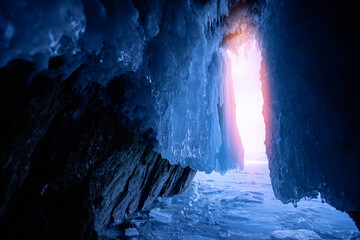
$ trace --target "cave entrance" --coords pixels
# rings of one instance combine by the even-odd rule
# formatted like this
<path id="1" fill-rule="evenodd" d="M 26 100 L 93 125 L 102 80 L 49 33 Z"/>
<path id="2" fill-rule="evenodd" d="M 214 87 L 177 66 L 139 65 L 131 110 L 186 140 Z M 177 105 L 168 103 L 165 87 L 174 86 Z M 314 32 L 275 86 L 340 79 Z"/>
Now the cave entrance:
<path id="1" fill-rule="evenodd" d="M 246 30 L 237 28 L 237 34 L 230 34 L 224 41 L 222 94 L 224 104 L 222 109 L 225 117 L 225 128 L 226 136 L 235 141 L 228 144 L 227 150 L 234 150 L 241 149 L 238 139 L 239 134 L 242 139 L 242 144 L 245 150 L 245 171 L 231 170 L 222 175 L 216 172 L 209 174 L 198 171 L 187 193 L 166 198 L 161 198 L 146 210 L 151 218 L 141 219 L 141 214 L 136 214 L 131 221 L 137 224 L 147 221 L 145 225 L 139 231 L 142 236 L 170 238 L 197 239 L 281 239 L 285 236 L 291 239 L 294 235 L 304 239 L 320 239 L 315 231 L 334 234 L 334 238 L 344 239 L 352 229 L 356 229 L 355 224 L 349 225 L 350 220 L 346 213 L 335 211 L 330 205 L 324 205 L 320 199 L 302 201 L 296 209 L 290 204 L 285 205 L 274 197 L 264 145 L 265 127 L 262 109 L 264 100 L 261 89 L 260 73 L 262 57 L 256 39 L 249 34 L 240 35 Z"/>
<path id="2" fill-rule="evenodd" d="M 231 78 L 234 92 L 236 107 L 236 120 L 245 153 L 244 159 L 245 164 L 256 163 L 266 163 L 267 161 L 264 142 L 265 140 L 265 127 L 264 118 L 262 112 L 262 108 L 264 101 L 261 89 L 260 73 L 262 57 L 257 41 L 253 39 L 241 44 L 237 49 L 227 50 L 225 51 L 230 60 L 231 68 Z"/>

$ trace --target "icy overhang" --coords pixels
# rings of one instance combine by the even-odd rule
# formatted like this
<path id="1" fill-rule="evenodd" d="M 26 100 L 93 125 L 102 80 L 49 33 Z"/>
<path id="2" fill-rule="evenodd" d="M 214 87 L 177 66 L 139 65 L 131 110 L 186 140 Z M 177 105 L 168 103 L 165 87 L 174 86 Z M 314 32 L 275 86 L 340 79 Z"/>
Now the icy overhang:
<path id="1" fill-rule="evenodd" d="M 224 36 L 229 36 L 229 23 L 235 15 L 234 6 L 247 5 L 241 2 L 224 0 L 196 1 L 106 1 L 95 0 L 83 1 L 64 1 L 56 0 L 49 3 L 45 1 L 14 4 L 6 2 L 1 3 L 1 12 L 0 27 L 4 37 L 0 43 L 0 65 L 4 65 L 17 57 L 34 62 L 38 71 L 50 68 L 50 76 L 65 80 L 74 73 L 80 76 L 76 81 L 77 88 L 84 89 L 91 84 L 98 84 L 105 87 L 118 81 L 122 81 L 127 90 L 120 94 L 125 99 L 122 105 L 113 107 L 126 126 L 138 128 L 155 139 L 154 148 L 171 162 L 190 166 L 195 169 L 210 172 L 214 170 L 221 172 L 242 166 L 241 143 L 230 128 L 231 102 L 228 82 L 224 81 L 223 44 Z M 113 99 L 105 99 L 105 103 L 111 103 Z M 54 67 L 60 62 L 62 67 Z M 234 147 L 233 142 L 238 142 Z"/>

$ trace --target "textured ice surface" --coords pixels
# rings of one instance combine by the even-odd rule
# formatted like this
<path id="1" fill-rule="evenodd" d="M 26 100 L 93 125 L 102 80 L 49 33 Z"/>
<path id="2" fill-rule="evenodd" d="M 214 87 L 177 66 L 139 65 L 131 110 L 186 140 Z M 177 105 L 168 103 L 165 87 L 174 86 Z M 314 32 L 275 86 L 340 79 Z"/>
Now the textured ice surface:
<path id="1" fill-rule="evenodd" d="M 315 197 L 320 192 L 322 197 L 330 204 L 340 210 L 347 211 L 360 211 L 360 160 L 360 144 L 359 140 L 360 130 L 359 94 L 360 84 L 354 77 L 358 75 L 360 34 L 354 34 L 352 23 L 358 21 L 360 5 L 358 1 L 328 1 L 324 2 L 314 1 L 290 1 L 275 0 L 267 2 L 261 21 L 263 54 L 267 67 L 264 82 L 266 96 L 264 110 L 267 130 L 266 143 L 272 182 L 276 197 L 285 202 L 294 202 L 304 197 Z"/>
<path id="2" fill-rule="evenodd" d="M 81 35 L 85 30 L 86 21 L 81 0 L 58 0 L 50 1 L 42 0 L 38 1 L 34 0 L 24 1 L 14 0 L 16 1 L 1 1 L 0 6 L 0 55 L 0 67 L 6 65 L 6 63 L 16 58 L 21 58 L 34 61 L 43 67 L 47 67 L 47 62 L 50 57 L 61 55 L 66 53 L 75 54 L 78 50 L 78 42 Z"/>
<path id="3" fill-rule="evenodd" d="M 128 228 L 126 229 L 125 230 L 125 236 L 135 236 L 139 235 L 139 233 L 136 228 Z"/>
<path id="4" fill-rule="evenodd" d="M 237 136 L 233 136 L 236 131 L 229 129 L 227 122 L 232 108 L 227 104 L 232 101 L 226 89 L 228 85 L 222 78 L 223 68 L 223 53 L 221 46 L 226 26 L 223 19 L 229 14 L 230 0 L 191 1 L 137 0 L 109 1 L 92 0 L 84 1 L 76 0 L 34 1 L 13 0 L 0 2 L 0 66 L 5 66 L 9 61 L 19 58 L 35 62 L 39 71 L 50 66 L 50 74 L 65 79 L 73 74 L 78 75 L 77 86 L 81 89 L 95 83 L 105 86 L 111 83 L 111 79 L 124 79 L 124 85 L 128 86 L 127 92 L 121 93 L 128 101 L 124 103 L 121 109 L 115 109 L 130 127 L 137 127 L 157 139 L 156 150 L 173 163 L 179 163 L 210 172 L 214 169 L 221 172 L 242 166 L 243 157 L 241 142 Z"/>
<path id="5" fill-rule="evenodd" d="M 313 231 L 301 229 L 297 230 L 280 230 L 274 231 L 271 235 L 271 236 L 270 240 L 312 240 L 323 239 L 320 237 Z"/>
<path id="6" fill-rule="evenodd" d="M 149 57 L 150 78 L 154 80 L 153 85 L 159 116 L 157 139 L 159 143 L 158 149 L 164 158 L 168 159 L 173 163 L 179 163 L 189 164 L 192 168 L 204 170 L 211 172 L 212 169 L 223 170 L 236 167 L 241 165 L 242 159 L 228 154 L 232 152 L 231 139 L 224 125 L 227 117 L 225 104 L 227 100 L 223 90 L 226 83 L 222 81 L 222 59 L 223 53 L 219 47 L 222 39 L 223 30 L 219 22 L 221 15 L 226 13 L 221 4 L 219 10 L 217 1 L 210 1 L 201 8 L 195 8 L 184 2 L 176 4 L 177 12 L 175 21 L 172 20 L 173 16 L 168 16 L 168 11 L 164 12 L 167 24 L 164 28 L 150 44 L 152 48 L 156 46 L 164 46 Z"/>
<path id="7" fill-rule="evenodd" d="M 210 238 L 197 235 L 182 235 L 184 236 L 180 236 L 179 239 L 184 240 L 215 240 L 214 238 Z"/>
<path id="8" fill-rule="evenodd" d="M 153 218 L 157 221 L 163 223 L 171 223 L 172 221 L 172 214 L 167 212 L 163 212 L 159 209 L 152 209 L 149 214 L 149 216 Z"/>
<path id="9" fill-rule="evenodd" d="M 268 239 L 272 237 L 282 237 L 287 236 L 291 239 L 312 239 L 308 236 L 316 234 L 323 239 L 359 239 L 360 235 L 354 223 L 346 213 L 337 210 L 326 203 L 322 203 L 321 199 L 301 200 L 296 208 L 291 204 L 284 205 L 281 201 L 275 199 L 270 182 L 268 166 L 265 162 L 259 161 L 253 164 L 245 164 L 245 172 L 231 171 L 222 176 L 216 172 L 209 175 L 200 172 L 196 176 L 188 192 L 184 194 L 168 198 L 172 200 L 163 202 L 164 198 L 137 214 L 129 216 L 128 221 L 135 222 L 140 220 L 145 221 L 137 226 L 140 239 L 247 239 Z M 172 214 L 172 223 L 161 223 L 148 215 L 151 208 L 155 208 L 162 213 Z"/>

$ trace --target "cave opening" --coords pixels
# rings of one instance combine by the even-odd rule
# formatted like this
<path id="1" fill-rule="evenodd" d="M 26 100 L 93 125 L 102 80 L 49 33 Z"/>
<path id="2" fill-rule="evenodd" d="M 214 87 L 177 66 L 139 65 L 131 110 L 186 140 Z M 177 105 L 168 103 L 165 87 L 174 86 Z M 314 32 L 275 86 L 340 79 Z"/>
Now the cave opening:
<path id="1" fill-rule="evenodd" d="M 168 198 L 160 198 L 151 207 L 147 208 L 151 217 L 141 229 L 142 233 L 153 232 L 155 237 L 165 233 L 175 235 L 179 233 L 183 239 L 267 239 L 271 233 L 271 239 L 297 239 L 292 236 L 299 236 L 304 239 L 318 239 L 330 237 L 341 238 L 350 237 L 355 226 L 346 214 L 337 210 L 322 201 L 321 197 L 301 200 L 295 208 L 292 204 L 284 204 L 275 198 L 271 183 L 267 157 L 265 151 L 265 123 L 263 113 L 263 105 L 268 95 L 262 93 L 265 91 L 260 74 L 263 60 L 261 49 L 251 24 L 241 24 L 237 23 L 231 26 L 223 44 L 223 76 L 225 107 L 226 124 L 230 131 L 238 131 L 241 138 L 241 143 L 237 142 L 236 137 L 232 136 L 235 141 L 233 147 L 244 148 L 245 168 L 227 171 L 224 175 L 214 171 L 210 174 L 198 171 L 188 191 L 184 194 Z M 137 215 L 130 219 L 135 222 L 139 221 Z"/>
<path id="2" fill-rule="evenodd" d="M 0 150 L 0 229 L 4 236 L 12 236 L 16 239 L 280 239 L 360 239 L 360 233 L 347 213 L 360 225 L 359 155 L 360 89 L 357 79 L 359 39 L 354 33 L 360 5 L 352 1 L 211 0 L 170 1 L 156 0 L 103 1 L 53 0 L 51 4 L 41 1 L 4 1 L 0 5 L 0 93 Z"/>
<path id="3" fill-rule="evenodd" d="M 266 163 L 267 159 L 265 151 L 265 127 L 264 118 L 262 111 L 264 100 L 261 88 L 262 84 L 260 80 L 261 63 L 262 59 L 261 52 L 255 37 L 246 43 L 239 46 L 236 51 L 226 50 L 226 54 L 230 58 L 231 70 L 231 74 L 230 76 L 232 83 L 235 98 L 236 112 L 236 121 L 244 149 L 244 159 L 245 165 L 248 163 Z"/>

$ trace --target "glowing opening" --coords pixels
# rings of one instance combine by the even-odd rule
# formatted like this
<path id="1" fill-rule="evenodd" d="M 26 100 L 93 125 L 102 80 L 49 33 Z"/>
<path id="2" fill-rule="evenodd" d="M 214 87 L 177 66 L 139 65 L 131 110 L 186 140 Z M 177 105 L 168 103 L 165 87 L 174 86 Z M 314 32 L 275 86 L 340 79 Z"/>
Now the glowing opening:
<path id="1" fill-rule="evenodd" d="M 231 76 L 233 83 L 236 107 L 236 119 L 238 128 L 245 152 L 245 161 L 249 162 L 253 161 L 266 160 L 265 147 L 264 143 L 265 139 L 265 128 L 264 119 L 262 113 L 262 108 L 264 100 L 261 90 L 260 72 L 262 56 L 257 43 L 256 40 L 252 40 L 247 43 L 241 45 L 238 49 L 236 54 L 229 50 L 226 51 L 231 61 Z"/>

